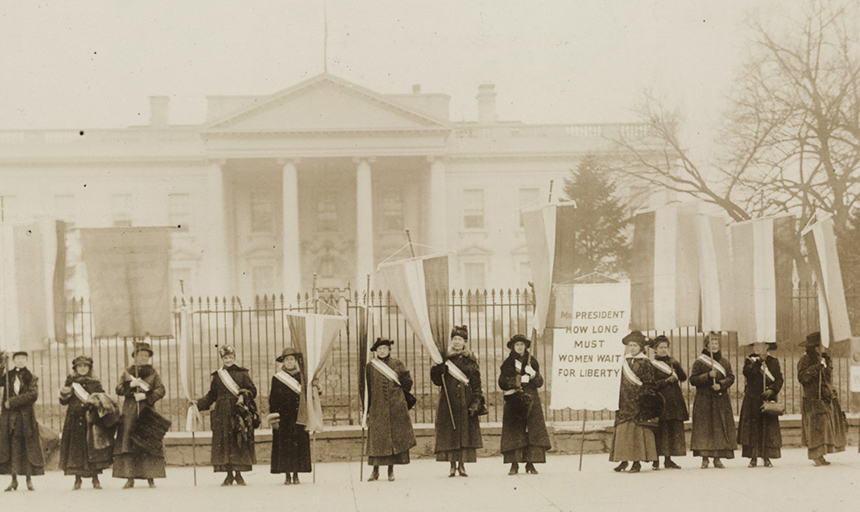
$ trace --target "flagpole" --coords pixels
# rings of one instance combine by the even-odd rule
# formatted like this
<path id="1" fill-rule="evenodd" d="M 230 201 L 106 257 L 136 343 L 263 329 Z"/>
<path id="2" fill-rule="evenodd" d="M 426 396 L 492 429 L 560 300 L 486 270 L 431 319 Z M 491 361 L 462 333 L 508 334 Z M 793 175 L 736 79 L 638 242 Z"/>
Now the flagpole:
<path id="1" fill-rule="evenodd" d="M 191 422 L 192 449 L 193 471 L 193 481 L 195 488 L 197 485 L 197 469 L 196 446 L 196 416 L 193 416 Z M 182 303 L 182 311 L 185 312 L 190 305 L 186 300 L 184 293 L 184 280 L 180 279 L 180 292 Z M 189 384 L 193 386 L 194 378 L 194 364 L 190 360 L 186 352 L 186 363 L 191 362 L 190 367 L 191 375 L 187 376 L 190 380 Z M 181 335 L 185 337 L 185 329 L 189 326 L 181 320 L 188 319 L 190 323 L 190 314 L 186 319 L 184 315 L 180 315 L 180 326 L 182 330 Z M 189 395 L 188 399 L 192 399 L 191 394 L 191 389 L 185 389 Z M 193 361 L 193 347 L 192 349 L 192 359 Z M 186 338 L 187 343 L 191 341 Z M 188 415 L 193 411 L 188 411 Z"/>
<path id="2" fill-rule="evenodd" d="M 316 483 L 317 450 L 316 449 L 316 433 L 315 431 L 311 433 L 312 443 L 312 460 L 313 464 L 312 483 Z M 313 274 L 312 297 L 314 314 L 317 314 L 317 300 L 316 285 L 318 276 L 316 272 Z M 313 407 L 312 401 L 309 401 L 308 407 Z M 311 393 L 317 392 L 315 391 L 312 384 L 311 389 Z M 318 420 L 322 421 L 322 417 Z"/>
<path id="3" fill-rule="evenodd" d="M 367 395 L 366 369 L 362 369 L 362 374 L 365 382 L 363 400 L 363 408 L 361 420 L 361 430 L 362 434 L 361 439 L 360 482 L 363 482 L 363 471 L 366 448 L 366 436 L 365 422 L 368 406 L 367 402 L 369 397 Z M 365 311 L 365 345 L 364 349 L 366 353 L 366 345 L 369 341 L 370 323 L 370 292 L 371 294 L 370 283 L 371 275 L 367 274 L 366 278 L 367 284 L 366 288 Z M 363 349 L 359 344 L 359 350 Z M 361 360 L 361 352 L 358 359 Z"/>
<path id="4" fill-rule="evenodd" d="M 584 450 L 585 431 L 586 423 L 586 419 L 587 409 L 582 409 L 583 416 L 582 427 L 580 448 L 579 469 L 580 473 L 582 469 L 582 465 Z"/>
<path id="5" fill-rule="evenodd" d="M 456 423 L 453 414 L 450 398 L 448 391 L 446 381 L 444 373 L 441 378 L 443 390 L 445 394 L 446 401 L 453 430 L 456 430 Z M 405 229 L 409 247 L 413 258 L 415 257 L 415 253 L 413 245 L 411 240 L 410 229 Z"/>

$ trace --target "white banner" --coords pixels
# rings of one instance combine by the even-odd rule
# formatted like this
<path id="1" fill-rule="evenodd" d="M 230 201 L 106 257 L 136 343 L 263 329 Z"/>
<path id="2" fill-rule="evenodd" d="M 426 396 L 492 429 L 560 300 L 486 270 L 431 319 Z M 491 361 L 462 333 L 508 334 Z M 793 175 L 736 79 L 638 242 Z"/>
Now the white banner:
<path id="1" fill-rule="evenodd" d="M 553 351 L 551 379 L 551 409 L 617 410 L 624 349 L 621 339 L 627 334 L 630 321 L 630 282 L 619 283 L 574 285 L 570 329 L 554 329 L 553 334 Z"/>

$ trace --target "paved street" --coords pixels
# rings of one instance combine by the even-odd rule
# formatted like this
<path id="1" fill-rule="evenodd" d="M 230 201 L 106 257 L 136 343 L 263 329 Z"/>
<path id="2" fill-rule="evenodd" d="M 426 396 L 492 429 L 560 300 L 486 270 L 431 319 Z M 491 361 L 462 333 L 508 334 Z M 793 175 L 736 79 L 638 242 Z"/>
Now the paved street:
<path id="1" fill-rule="evenodd" d="M 197 510 L 277 510 L 286 507 L 299 511 L 475 510 L 562 511 L 580 510 L 697 511 L 719 510 L 723 511 L 770 510 L 791 511 L 855 511 L 860 503 L 860 457 L 855 446 L 843 453 L 830 456 L 831 467 L 814 468 L 801 449 L 785 450 L 773 469 L 746 467 L 747 459 L 731 459 L 724 470 L 698 468 L 698 459 L 687 457 L 678 459 L 684 470 L 645 470 L 638 474 L 614 474 L 605 454 L 584 456 L 582 473 L 577 472 L 579 456 L 550 456 L 538 475 L 508 476 L 500 458 L 481 459 L 468 467 L 469 478 L 447 478 L 447 464 L 421 459 L 398 469 L 394 483 L 383 480 L 373 483 L 359 482 L 359 463 L 319 463 L 316 483 L 307 475 L 300 486 L 283 486 L 281 475 L 269 475 L 267 466 L 257 466 L 255 472 L 246 474 L 248 487 L 220 488 L 223 475 L 213 474 L 209 468 L 198 468 L 198 486 L 194 488 L 192 468 L 168 468 L 168 479 L 158 481 L 158 488 L 150 491 L 142 481 L 134 490 L 121 490 L 122 480 L 103 478 L 105 489 L 97 492 L 86 486 L 81 491 L 71 492 L 72 478 L 55 471 L 36 479 L 37 492 L 0 493 L 1 509 L 15 511 L 52 509 L 97 511 L 174 511 L 185 507 Z"/>

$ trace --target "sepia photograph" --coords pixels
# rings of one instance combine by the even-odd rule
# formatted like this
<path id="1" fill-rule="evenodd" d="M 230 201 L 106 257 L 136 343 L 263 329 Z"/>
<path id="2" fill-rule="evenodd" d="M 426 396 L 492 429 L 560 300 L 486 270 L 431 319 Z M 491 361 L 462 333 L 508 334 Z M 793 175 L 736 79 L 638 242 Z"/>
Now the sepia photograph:
<path id="1" fill-rule="evenodd" d="M 266 510 L 281 507 L 304 511 L 527 511 L 854 510 L 860 500 L 860 6 L 856 0 L 585 0 L 487 1 L 321 0 L 47 1 L 0 4 L 0 472 L 0 506 L 5 510 Z"/>

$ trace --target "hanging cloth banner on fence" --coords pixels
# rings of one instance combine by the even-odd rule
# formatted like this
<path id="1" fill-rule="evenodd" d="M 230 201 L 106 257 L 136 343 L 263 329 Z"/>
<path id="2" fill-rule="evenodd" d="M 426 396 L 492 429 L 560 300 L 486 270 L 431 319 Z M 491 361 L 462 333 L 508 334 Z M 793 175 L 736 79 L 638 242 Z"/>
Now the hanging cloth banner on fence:
<path id="1" fill-rule="evenodd" d="M 442 354 L 446 349 L 448 333 L 449 255 L 443 254 L 424 257 L 407 259 L 378 265 L 377 276 L 382 279 L 383 286 L 388 288 L 395 302 L 415 335 L 419 339 L 434 363 L 438 364 L 442 362 Z"/>
<path id="2" fill-rule="evenodd" d="M 186 297 L 182 294 L 180 305 L 180 320 L 178 326 L 179 332 L 175 335 L 178 341 L 179 361 L 178 370 L 181 390 L 184 398 L 189 402 L 194 400 L 193 385 L 193 363 L 194 359 L 191 332 L 191 304 Z M 198 426 L 202 424 L 202 418 L 197 407 L 192 405 L 187 411 L 186 420 L 186 432 L 196 432 Z"/>
<path id="3" fill-rule="evenodd" d="M 631 276 L 631 329 L 644 331 L 651 330 L 666 331 L 680 327 L 699 325 L 700 286 L 698 241 L 696 220 L 699 207 L 697 203 L 685 203 L 665 206 L 638 214 L 634 218 L 634 230 L 632 254 L 637 255 L 632 259 Z"/>
<path id="4" fill-rule="evenodd" d="M 699 327 L 700 332 L 736 330 L 732 306 L 732 270 L 727 225 L 725 217 L 700 214 L 696 216 L 699 263 L 699 276 L 701 292 L 701 307 Z"/>
<path id="5" fill-rule="evenodd" d="M 292 344 L 298 347 L 303 355 L 307 373 L 303 396 L 307 405 L 306 412 L 306 422 L 302 416 L 302 408 L 300 403 L 300 423 L 304 422 L 307 431 L 312 433 L 322 431 L 324 427 L 320 397 L 312 383 L 320 376 L 324 365 L 330 355 L 332 345 L 340 330 L 345 326 L 347 321 L 346 317 L 329 315 L 296 313 L 291 312 L 286 314 L 289 326 Z"/>
<path id="6" fill-rule="evenodd" d="M 821 338 L 823 346 L 828 347 L 831 341 L 836 342 L 847 340 L 851 337 L 851 331 L 845 296 L 840 263 L 836 247 L 836 241 L 833 229 L 833 218 L 829 215 L 803 230 L 802 234 L 807 251 L 807 260 L 811 268 L 816 281 Z"/>
<path id="7" fill-rule="evenodd" d="M 737 223 L 731 226 L 732 247 L 733 303 L 736 313 L 735 321 L 740 345 L 747 345 L 757 342 L 769 342 L 784 343 L 790 342 L 793 261 L 795 242 L 795 218 L 791 214 Z"/>
<path id="8" fill-rule="evenodd" d="M 575 284 L 572 288 L 571 325 L 569 329 L 554 329 L 551 379 L 551 409 L 618 410 L 618 405 L 624 349 L 621 339 L 627 333 L 630 320 L 630 283 Z"/>
<path id="9" fill-rule="evenodd" d="M 93 228 L 81 230 L 82 259 L 86 266 L 92 303 L 95 337 L 127 336 L 142 337 L 146 335 L 163 336 L 172 334 L 168 278 L 169 271 L 170 227 L 136 227 L 132 228 Z"/>
<path id="10" fill-rule="evenodd" d="M 10 351 L 25 350 L 39 350 L 46 347 L 48 338 L 55 337 L 58 327 L 65 331 L 65 318 L 60 326 L 54 326 L 54 278 L 56 243 L 56 223 L 52 221 L 39 223 L 0 223 L 0 349 Z M 59 303 L 64 304 L 63 296 Z"/>
<path id="11" fill-rule="evenodd" d="M 368 400 L 366 367 L 368 362 L 372 357 L 368 340 L 374 338 L 372 334 L 373 322 L 372 314 L 373 308 L 368 305 L 370 290 L 367 290 L 368 298 L 365 305 L 358 307 L 358 317 L 357 321 L 358 327 L 358 346 L 359 364 L 357 365 L 359 389 L 359 396 L 362 407 L 361 426 L 366 428 L 366 419 L 369 405 Z"/>

